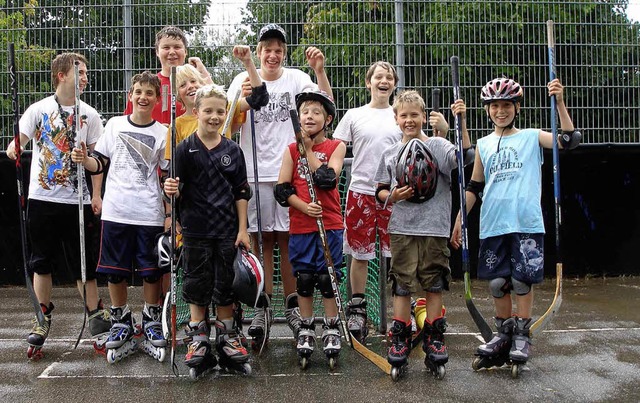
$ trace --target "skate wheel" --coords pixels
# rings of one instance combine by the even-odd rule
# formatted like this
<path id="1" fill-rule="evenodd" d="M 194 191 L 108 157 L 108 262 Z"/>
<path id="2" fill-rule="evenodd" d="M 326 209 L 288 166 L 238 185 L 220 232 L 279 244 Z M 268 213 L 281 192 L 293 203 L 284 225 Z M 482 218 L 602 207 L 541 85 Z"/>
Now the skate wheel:
<path id="1" fill-rule="evenodd" d="M 27 351 L 27 355 L 28 359 L 35 361 L 37 361 L 44 357 L 44 355 L 41 350 L 41 347 L 31 346 L 29 346 Z"/>
<path id="2" fill-rule="evenodd" d="M 196 368 L 190 368 L 189 373 L 189 375 L 192 380 L 196 380 L 198 376 L 198 370 L 197 372 Z"/>
<path id="3" fill-rule="evenodd" d="M 446 373 L 446 370 L 444 366 L 443 365 L 439 365 L 441 366 L 438 366 L 434 375 L 435 375 L 436 379 L 441 380 L 445 377 Z"/>
<path id="4" fill-rule="evenodd" d="M 302 370 L 307 369 L 309 365 L 309 359 L 306 357 L 301 357 L 300 360 L 300 365 Z"/>
<path id="5" fill-rule="evenodd" d="M 520 369 L 520 364 L 514 363 L 511 367 L 511 376 L 513 379 L 517 379 L 519 377 Z"/>
<path id="6" fill-rule="evenodd" d="M 390 376 L 391 374 L 391 378 L 394 382 L 399 380 L 401 373 L 401 369 L 398 367 L 393 367 L 392 366 Z"/>
<path id="7" fill-rule="evenodd" d="M 252 371 L 250 364 L 246 363 L 242 365 L 242 372 L 246 375 L 251 375 Z"/>
<path id="8" fill-rule="evenodd" d="M 110 364 L 114 364 L 116 361 L 117 355 L 115 349 L 110 349 L 108 350 L 107 351 L 106 358 L 108 363 Z"/>
<path id="9" fill-rule="evenodd" d="M 334 357 L 330 357 L 328 361 L 329 366 L 330 370 L 334 370 L 337 366 L 337 359 Z"/>
<path id="10" fill-rule="evenodd" d="M 160 362 L 163 362 L 166 356 L 166 348 L 162 347 L 163 348 L 159 348 L 156 355 L 156 359 Z"/>
<path id="11" fill-rule="evenodd" d="M 472 363 L 472 369 L 475 371 L 482 369 L 481 362 L 482 364 L 482 358 L 478 357 L 475 357 Z"/>

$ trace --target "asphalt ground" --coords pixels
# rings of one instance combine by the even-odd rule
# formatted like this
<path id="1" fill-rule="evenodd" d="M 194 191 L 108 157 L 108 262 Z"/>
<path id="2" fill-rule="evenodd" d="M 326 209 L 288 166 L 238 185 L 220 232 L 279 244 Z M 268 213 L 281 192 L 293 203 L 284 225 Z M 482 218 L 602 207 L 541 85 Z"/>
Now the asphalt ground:
<path id="1" fill-rule="evenodd" d="M 544 332 L 534 341 L 533 356 L 518 379 L 512 379 L 509 367 L 475 372 L 471 368 L 473 353 L 482 340 L 465 307 L 462 281 L 455 282 L 445 298 L 449 326 L 446 337 L 450 357 L 444 380 L 436 380 L 424 367 L 424 354 L 419 347 L 412 352 L 408 371 L 397 383 L 352 349 L 344 346 L 337 369 L 330 371 L 322 351 L 316 351 L 307 370 L 301 370 L 298 364 L 293 340 L 285 324 L 276 323 L 272 330 L 272 338 L 261 358 L 252 352 L 253 375 L 247 376 L 215 371 L 196 381 L 189 379 L 187 369 L 182 363 L 185 347 L 178 350 L 179 376 L 174 376 L 168 361 L 159 363 L 141 351 L 113 365 L 108 364 L 104 356 L 96 354 L 89 339 L 84 338 L 77 349 L 73 349 L 82 321 L 82 304 L 75 288 L 56 288 L 53 293 L 54 311 L 52 329 L 44 348 L 45 357 L 38 361 L 29 361 L 26 356 L 27 345 L 24 339 L 31 327 L 32 311 L 24 287 L 0 288 L 0 402 L 127 402 L 131 401 L 194 402 L 213 401 L 260 402 L 414 402 L 425 401 L 480 402 L 527 401 L 588 402 L 597 401 L 640 402 L 640 277 L 565 279 L 562 305 L 558 314 Z M 536 315 L 541 315 L 553 299 L 554 280 L 546 280 L 536 291 Z M 473 282 L 474 302 L 488 320 L 492 312 L 492 303 L 482 282 Z M 386 357 L 387 344 L 385 337 L 375 334 L 368 337 L 367 346 L 375 352 Z M 142 306 L 139 288 L 130 289 L 130 301 L 138 320 Z M 107 298 L 107 289 L 101 289 L 101 295 Z"/>

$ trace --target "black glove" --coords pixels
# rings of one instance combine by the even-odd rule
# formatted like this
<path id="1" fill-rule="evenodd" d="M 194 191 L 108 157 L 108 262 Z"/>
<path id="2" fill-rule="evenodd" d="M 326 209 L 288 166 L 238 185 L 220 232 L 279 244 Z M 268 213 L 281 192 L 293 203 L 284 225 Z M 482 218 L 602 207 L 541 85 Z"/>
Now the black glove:
<path id="1" fill-rule="evenodd" d="M 259 110 L 262 107 L 267 105 L 269 101 L 269 93 L 267 92 L 267 88 L 265 83 L 260 84 L 262 85 L 256 87 L 252 87 L 252 91 L 251 95 L 250 95 L 245 98 L 250 107 L 255 110 Z"/>

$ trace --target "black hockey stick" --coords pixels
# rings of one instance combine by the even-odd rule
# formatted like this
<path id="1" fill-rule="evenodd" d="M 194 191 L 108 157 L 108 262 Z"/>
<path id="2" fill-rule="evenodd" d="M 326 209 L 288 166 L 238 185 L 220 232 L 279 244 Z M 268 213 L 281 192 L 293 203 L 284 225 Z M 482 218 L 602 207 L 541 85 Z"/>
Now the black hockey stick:
<path id="1" fill-rule="evenodd" d="M 14 142 L 16 158 L 16 175 L 17 181 L 18 203 L 20 218 L 20 230 L 24 273 L 26 286 L 29 298 L 33 306 L 37 321 L 40 326 L 44 326 L 45 322 L 45 318 L 36 295 L 28 268 L 27 255 L 28 257 L 27 246 L 28 248 L 27 237 L 26 214 L 27 209 L 26 202 L 26 194 L 24 193 L 23 174 L 21 155 L 22 148 L 20 144 L 19 112 L 18 93 L 17 72 L 15 60 L 15 51 L 13 43 L 8 43 L 8 60 L 10 85 L 12 94 L 13 126 Z"/>
<path id="2" fill-rule="evenodd" d="M 458 183 L 460 202 L 461 230 L 462 262 L 462 267 L 464 275 L 465 301 L 470 314 L 485 341 L 491 340 L 494 334 L 482 315 L 478 310 L 473 302 L 471 292 L 470 265 L 468 245 L 468 237 L 467 230 L 468 226 L 465 187 L 464 164 L 464 152 L 463 148 L 461 118 L 456 113 L 455 120 L 458 172 Z M 459 76 L 459 60 L 457 56 L 452 56 L 450 60 L 451 62 L 454 101 L 460 99 Z"/>
<path id="3" fill-rule="evenodd" d="M 359 342 L 356 338 L 352 336 L 348 329 L 347 322 L 338 285 L 338 281 L 328 243 L 324 223 L 322 217 L 318 217 L 316 220 L 319 235 L 322 243 L 325 261 L 331 281 L 343 333 L 345 338 L 349 345 L 362 355 L 388 374 L 391 374 L 391 365 L 382 357 L 374 353 Z M 294 130 L 297 148 L 300 155 L 300 160 L 310 197 L 313 203 L 317 202 L 316 193 L 311 172 L 306 154 L 299 118 L 296 110 L 290 109 L 290 115 Z"/>
<path id="4" fill-rule="evenodd" d="M 174 375 L 178 377 L 178 368 L 175 359 L 177 344 L 177 309 L 176 305 L 177 299 L 177 278 L 176 255 L 177 222 L 176 209 L 176 202 L 175 193 L 170 197 L 171 209 L 170 251 L 170 283 L 171 305 L 171 345 L 170 362 Z M 176 73 L 177 71 L 176 66 L 172 66 L 170 74 L 171 96 L 171 104 L 170 108 L 171 122 L 170 155 L 170 171 L 169 176 L 175 179 L 176 173 L 176 163 L 175 159 L 176 139 L 176 102 L 177 92 Z"/>
<path id="5" fill-rule="evenodd" d="M 556 271 L 556 285 L 554 298 L 550 306 L 547 310 L 530 328 L 531 337 L 536 337 L 548 324 L 559 309 L 562 302 L 562 286 L 563 268 L 560 245 L 560 229 L 562 224 L 561 213 L 560 186 L 560 166 L 557 133 L 557 121 L 556 100 L 555 96 L 551 96 L 551 127 L 553 139 L 553 170 L 555 213 L 555 243 L 557 256 Z M 555 51 L 554 24 L 552 20 L 547 20 L 547 26 L 549 77 L 550 82 L 556 78 Z"/>
<path id="6" fill-rule="evenodd" d="M 254 110 L 250 109 L 249 115 L 250 121 L 252 155 L 254 179 L 254 192 L 256 208 L 257 230 L 258 252 L 261 265 L 264 267 L 264 257 L 262 231 L 261 209 L 259 185 L 259 177 L 257 157 L 257 150 L 255 126 L 254 114 Z M 257 356 L 261 356 L 270 332 L 271 320 L 271 314 L 269 310 L 271 303 L 266 292 L 263 291 L 262 295 L 265 301 L 263 307 L 265 318 L 265 325 L 263 339 Z"/>
<path id="7" fill-rule="evenodd" d="M 82 326 L 74 347 L 77 348 L 86 325 L 87 315 L 86 271 L 85 225 L 84 220 L 84 168 L 82 163 L 77 163 L 77 187 L 78 197 L 79 219 L 80 256 L 81 275 L 81 279 L 83 287 L 83 293 L 84 313 Z M 75 92 L 74 109 L 73 131 L 75 138 L 76 147 L 80 148 L 82 140 L 80 136 L 81 122 L 80 110 L 79 65 L 80 62 L 76 60 L 74 64 L 74 87 Z"/>

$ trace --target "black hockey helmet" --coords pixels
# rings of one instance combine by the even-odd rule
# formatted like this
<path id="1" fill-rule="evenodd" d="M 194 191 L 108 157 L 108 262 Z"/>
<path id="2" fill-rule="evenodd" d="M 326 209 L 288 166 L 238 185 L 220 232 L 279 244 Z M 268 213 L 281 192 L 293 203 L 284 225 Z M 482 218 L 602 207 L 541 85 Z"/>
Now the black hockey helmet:
<path id="1" fill-rule="evenodd" d="M 307 101 L 316 101 L 321 103 L 327 113 L 327 115 L 332 117 L 331 123 L 335 120 L 336 110 L 336 106 L 334 102 L 329 95 L 325 92 L 321 90 L 316 90 L 308 89 L 304 91 L 299 93 L 295 97 L 296 109 L 299 113 L 301 104 Z"/>
<path id="2" fill-rule="evenodd" d="M 164 232 L 157 235 L 154 247 L 155 254 L 158 258 L 158 268 L 162 270 L 169 270 L 171 263 L 171 239 L 170 232 Z"/>
<path id="3" fill-rule="evenodd" d="M 407 201 L 418 203 L 422 203 L 432 198 L 436 191 L 438 179 L 438 166 L 437 162 L 427 147 L 424 141 L 414 138 L 406 143 L 400 150 L 397 157 L 396 172 L 396 180 L 399 187 L 410 186 L 413 190 L 413 195 Z"/>
<path id="4" fill-rule="evenodd" d="M 257 257 L 248 251 L 242 245 L 238 248 L 234 264 L 234 280 L 232 286 L 232 290 L 236 298 L 241 302 L 251 307 L 256 307 L 260 296 L 262 294 L 264 286 L 264 271 Z"/>

